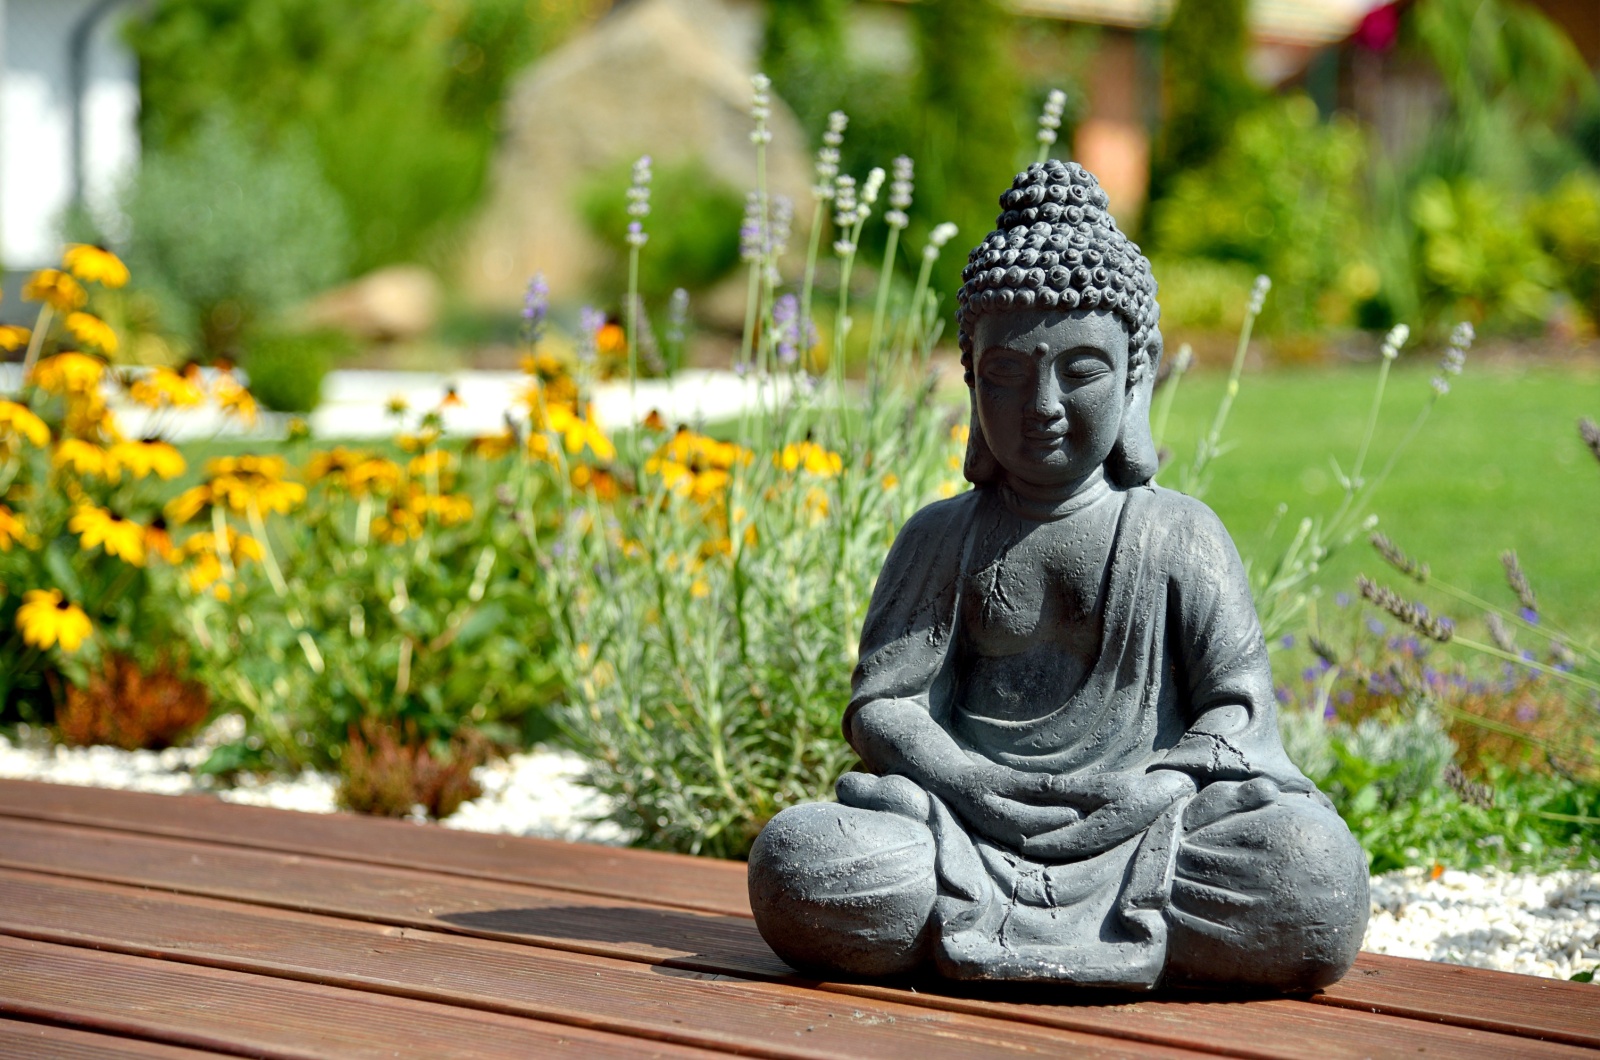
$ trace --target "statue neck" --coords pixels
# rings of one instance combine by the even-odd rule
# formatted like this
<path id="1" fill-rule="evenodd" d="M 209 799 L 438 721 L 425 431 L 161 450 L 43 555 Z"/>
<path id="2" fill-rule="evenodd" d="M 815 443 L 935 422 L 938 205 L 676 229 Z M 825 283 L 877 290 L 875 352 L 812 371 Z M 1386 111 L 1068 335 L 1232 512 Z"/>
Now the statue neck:
<path id="1" fill-rule="evenodd" d="M 1103 468 L 1097 468 L 1082 480 L 1060 486 L 1044 487 L 1020 481 L 1009 475 L 1003 475 L 1000 485 L 1000 495 L 1008 510 L 1020 517 L 1038 521 L 1048 521 L 1061 519 L 1087 507 L 1109 494 L 1112 488 L 1105 477 Z"/>

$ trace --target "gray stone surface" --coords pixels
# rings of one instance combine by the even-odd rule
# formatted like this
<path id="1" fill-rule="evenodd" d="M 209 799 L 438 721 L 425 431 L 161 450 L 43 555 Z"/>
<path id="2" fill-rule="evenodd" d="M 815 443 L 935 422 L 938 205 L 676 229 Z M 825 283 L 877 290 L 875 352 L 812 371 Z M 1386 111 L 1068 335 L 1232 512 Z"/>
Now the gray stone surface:
<path id="1" fill-rule="evenodd" d="M 976 489 L 921 510 L 906 523 L 886 560 L 869 610 L 843 727 L 863 766 L 838 781 L 838 804 L 805 804 L 780 813 L 760 835 L 749 860 L 750 893 L 760 931 L 781 957 L 810 972 L 873 976 L 929 968 L 954 979 L 1036 980 L 1140 990 L 1166 985 L 1305 992 L 1335 981 L 1354 961 L 1370 911 L 1365 856 L 1331 805 L 1286 757 L 1280 740 L 1268 656 L 1241 560 L 1219 519 L 1199 501 L 1150 483 L 1157 466 L 1147 411 L 1162 344 L 1149 262 L 1115 226 L 1095 178 L 1072 163 L 1052 162 L 1023 172 L 1003 196 L 997 229 L 971 255 L 956 315 L 974 411 L 965 473 Z"/>

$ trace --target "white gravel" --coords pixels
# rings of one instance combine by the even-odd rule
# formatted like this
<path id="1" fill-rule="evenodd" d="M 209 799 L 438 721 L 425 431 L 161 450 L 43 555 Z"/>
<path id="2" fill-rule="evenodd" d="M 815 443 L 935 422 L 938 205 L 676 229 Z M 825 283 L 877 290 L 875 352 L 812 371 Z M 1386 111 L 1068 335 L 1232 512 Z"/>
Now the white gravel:
<path id="1" fill-rule="evenodd" d="M 1374 952 L 1563 979 L 1600 968 L 1600 872 L 1568 871 L 1546 874 L 1446 870 L 1435 880 L 1426 869 L 1410 869 L 1372 877 L 1372 917 L 1362 948 Z M 67 748 L 23 738 L 21 747 L 0 736 L 0 777 L 171 794 L 209 792 L 227 801 L 322 813 L 336 812 L 334 777 L 317 773 L 263 780 L 245 777 L 231 788 L 191 772 L 216 742 L 232 737 L 240 722 L 224 717 L 192 747 L 156 752 L 125 752 L 105 747 Z M 476 775 L 485 792 L 443 823 L 450 828 L 615 844 L 629 838 L 617 825 L 599 819 L 606 809 L 603 798 L 577 783 L 583 761 L 568 751 L 539 750 L 481 767 Z"/>

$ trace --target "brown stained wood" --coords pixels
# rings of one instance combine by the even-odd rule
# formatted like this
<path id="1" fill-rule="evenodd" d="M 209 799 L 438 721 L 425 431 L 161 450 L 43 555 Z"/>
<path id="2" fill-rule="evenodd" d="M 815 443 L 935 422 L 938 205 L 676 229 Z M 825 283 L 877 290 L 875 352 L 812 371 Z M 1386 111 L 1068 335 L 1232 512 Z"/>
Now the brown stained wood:
<path id="1" fill-rule="evenodd" d="M 1525 1035 L 1538 1028 L 1537 1036 L 1600 1048 L 1600 988 L 1591 985 L 1362 952 L 1349 975 L 1310 1000 L 1331 1007 L 1381 1011 L 1423 1020 L 1433 1020 Z"/>
<path id="2" fill-rule="evenodd" d="M 1194 1053 L 1085 1034 L 1055 1031 L 894 1003 L 874 1003 L 775 984 L 674 974 L 645 964 L 361 923 L 0 870 L 0 933 L 432 1001 L 683 1044 L 777 1058 L 862 1055 L 915 1058 L 1052 1055 L 1066 1049 L 1086 1057 L 1183 1057 Z"/>
<path id="3" fill-rule="evenodd" d="M 293 908 L 317 910 L 394 925 L 436 929 L 546 946 L 555 945 L 681 967 L 709 975 L 793 978 L 758 938 L 750 921 L 647 908 L 554 892 L 333 862 L 59 826 L 0 821 L 0 862 L 213 895 Z M 1504 1054 L 1506 1039 L 1464 1032 L 1441 1038 L 1446 1029 L 1364 1012 L 1337 1012 L 1298 1001 L 1275 1000 L 1238 1004 L 1199 1003 L 1168 998 L 1127 1003 L 1064 1002 L 1061 993 L 1044 990 L 928 995 L 868 984 L 810 984 L 830 993 L 953 1010 L 1135 1040 L 1197 1045 L 1238 1055 L 1283 1056 L 1387 1055 L 1415 1034 L 1431 1037 L 1434 1052 Z M 1028 1003 L 994 1001 L 997 995 L 1028 994 Z"/>
<path id="4" fill-rule="evenodd" d="M 438 827 L 345 814 L 324 815 L 229 804 L 207 796 L 168 796 L 0 779 L 0 815 L 63 822 L 342 859 L 579 891 L 592 895 L 649 900 L 652 904 L 749 917 L 744 865 L 736 863 L 596 845 L 464 832 Z"/>
<path id="5" fill-rule="evenodd" d="M 244 1055 L 301 1060 L 332 1060 L 403 1057 L 523 1060 L 532 1056 L 567 1055 L 578 1057 L 709 1057 L 723 1054 L 521 1018 L 260 976 L 87 950 L 0 936 L 0 1012 L 95 1030 Z"/>
<path id="6" fill-rule="evenodd" d="M 215 1060 L 223 1054 L 122 1037 L 115 1037 L 51 1025 L 0 1018 L 0 1060 L 171 1060 Z"/>

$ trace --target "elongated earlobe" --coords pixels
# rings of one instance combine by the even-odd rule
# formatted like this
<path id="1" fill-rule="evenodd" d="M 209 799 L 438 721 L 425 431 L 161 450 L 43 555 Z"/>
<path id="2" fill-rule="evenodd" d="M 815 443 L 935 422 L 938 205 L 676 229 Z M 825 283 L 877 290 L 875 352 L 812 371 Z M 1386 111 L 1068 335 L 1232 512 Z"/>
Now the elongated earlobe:
<path id="1" fill-rule="evenodd" d="M 1130 386 L 1120 434 L 1105 466 L 1107 476 L 1113 484 L 1125 489 L 1145 484 L 1154 476 L 1159 468 L 1159 459 L 1151 430 L 1150 415 L 1154 385 L 1162 351 L 1162 339 L 1156 331 L 1143 352 L 1143 375 Z"/>
<path id="2" fill-rule="evenodd" d="M 999 476 L 999 465 L 985 439 L 977 413 L 975 388 L 969 382 L 970 413 L 969 424 L 969 434 L 963 469 L 964 477 L 975 485 L 983 485 L 997 480 Z"/>

